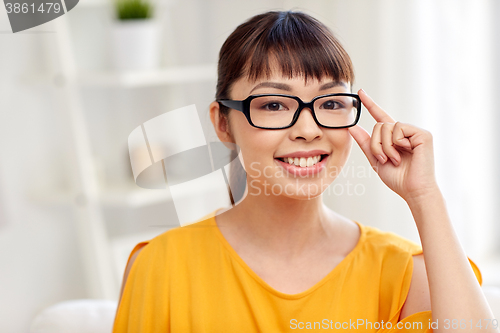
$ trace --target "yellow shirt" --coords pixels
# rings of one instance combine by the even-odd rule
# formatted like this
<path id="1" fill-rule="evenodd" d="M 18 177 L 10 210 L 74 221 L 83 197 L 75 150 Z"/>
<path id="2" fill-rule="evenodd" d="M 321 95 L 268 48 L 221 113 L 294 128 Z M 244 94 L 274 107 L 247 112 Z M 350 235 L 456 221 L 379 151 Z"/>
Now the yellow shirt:
<path id="1" fill-rule="evenodd" d="M 305 331 L 310 332 L 334 330 L 365 332 L 430 332 L 431 311 L 420 312 L 398 321 L 399 315 L 409 289 L 413 266 L 412 256 L 423 252 L 420 246 L 395 234 L 357 223 L 361 231 L 360 239 L 354 249 L 326 276 L 314 286 L 299 294 L 285 294 L 274 289 L 250 269 L 225 239 L 216 224 L 213 211 L 208 218 L 188 226 L 175 228 L 135 247 L 131 254 L 143 247 L 131 268 L 116 315 L 113 333 L 127 332 L 220 333 L 268 332 L 272 333 Z M 480 284 L 482 283 L 481 275 L 476 265 L 470 261 L 472 267 Z M 406 325 L 407 330 L 397 330 Z"/>

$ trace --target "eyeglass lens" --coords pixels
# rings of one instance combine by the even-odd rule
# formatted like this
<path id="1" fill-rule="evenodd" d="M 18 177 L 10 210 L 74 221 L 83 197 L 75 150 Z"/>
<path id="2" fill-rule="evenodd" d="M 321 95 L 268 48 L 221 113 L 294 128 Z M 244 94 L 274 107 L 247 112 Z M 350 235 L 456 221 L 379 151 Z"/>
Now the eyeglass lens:
<path id="1" fill-rule="evenodd" d="M 250 103 L 250 117 L 255 126 L 271 128 L 276 128 L 288 126 L 292 122 L 295 111 L 299 108 L 299 102 L 293 98 L 281 96 L 261 96 L 253 99 Z M 317 99 L 314 103 L 313 107 L 318 121 L 321 125 L 331 127 L 340 127 L 352 125 L 356 119 L 358 110 L 357 109 L 358 101 L 355 97 L 349 96 L 328 96 Z"/>

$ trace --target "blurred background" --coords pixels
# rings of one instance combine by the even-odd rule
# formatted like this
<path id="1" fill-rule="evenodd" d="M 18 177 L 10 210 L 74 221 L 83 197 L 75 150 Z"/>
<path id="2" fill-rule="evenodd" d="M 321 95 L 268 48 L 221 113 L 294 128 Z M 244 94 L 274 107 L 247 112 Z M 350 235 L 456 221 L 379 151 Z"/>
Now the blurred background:
<path id="1" fill-rule="evenodd" d="M 5 9 L 0 13 L 0 332 L 27 332 L 34 317 L 44 309 L 60 301 L 89 298 L 116 300 L 127 257 L 135 244 L 179 225 L 168 190 L 146 190 L 135 185 L 130 165 L 127 139 L 132 130 L 154 117 L 190 104 L 196 105 L 207 140 L 216 140 L 208 114 L 208 105 L 214 99 L 218 51 L 227 36 L 243 21 L 256 14 L 269 10 L 295 9 L 311 14 L 331 28 L 350 54 L 355 67 L 356 80 L 353 90 L 363 89 L 395 119 L 430 130 L 433 135 L 437 179 L 446 199 L 449 214 L 467 254 L 481 269 L 485 285 L 500 286 L 500 230 L 498 222 L 500 197 L 499 91 L 500 5 L 499 1 L 413 0 L 404 1 L 320 0 L 307 1 L 159 0 L 154 2 L 154 20 L 160 42 L 155 55 L 142 69 L 130 67 L 119 57 L 137 51 L 130 37 L 118 37 L 116 11 L 111 0 L 81 0 L 77 7 L 58 19 L 13 35 Z M 355 142 L 345 171 L 324 195 L 324 202 L 334 210 L 361 223 L 392 231 L 419 243 L 418 234 L 406 202 L 382 184 Z M 360 124 L 371 133 L 374 122 L 364 108 Z M 127 43 L 130 49 L 118 49 Z"/>

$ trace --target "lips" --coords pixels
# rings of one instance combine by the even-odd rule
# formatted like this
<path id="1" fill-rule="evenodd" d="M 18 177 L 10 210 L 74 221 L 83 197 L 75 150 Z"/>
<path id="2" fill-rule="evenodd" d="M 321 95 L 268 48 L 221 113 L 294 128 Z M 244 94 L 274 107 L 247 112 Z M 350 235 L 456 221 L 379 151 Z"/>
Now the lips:
<path id="1" fill-rule="evenodd" d="M 322 150 L 313 150 L 309 151 L 299 151 L 293 152 L 275 157 L 277 158 L 281 158 L 290 157 L 294 158 L 296 157 L 300 158 L 303 157 L 305 158 L 312 157 L 320 155 L 329 155 L 329 152 Z"/>
<path id="2" fill-rule="evenodd" d="M 277 158 L 280 160 L 286 163 L 288 163 L 292 165 L 303 167 L 308 167 L 312 166 L 321 161 L 324 157 L 329 156 L 326 154 L 322 154 L 324 155 L 319 155 L 311 157 L 291 157 Z"/>
<path id="3" fill-rule="evenodd" d="M 280 166 L 284 168 L 287 172 L 293 176 L 310 176 L 315 175 L 321 172 L 325 168 L 327 161 L 329 157 L 329 154 L 322 154 L 320 161 L 315 164 L 311 166 L 304 166 L 306 167 L 297 166 L 288 162 L 284 162 L 281 158 L 274 158 Z"/>

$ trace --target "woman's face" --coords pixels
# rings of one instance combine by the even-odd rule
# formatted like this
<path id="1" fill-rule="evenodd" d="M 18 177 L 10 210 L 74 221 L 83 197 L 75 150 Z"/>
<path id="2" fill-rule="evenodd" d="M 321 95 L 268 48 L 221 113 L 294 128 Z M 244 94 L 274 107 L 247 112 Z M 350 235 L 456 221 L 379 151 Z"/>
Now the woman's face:
<path id="1" fill-rule="evenodd" d="M 235 142 L 240 147 L 248 179 L 248 195 L 283 195 L 299 199 L 310 199 L 318 196 L 333 182 L 348 159 L 352 144 L 351 136 L 346 128 L 336 129 L 329 129 L 318 126 L 314 120 L 310 109 L 304 108 L 295 124 L 291 127 L 285 129 L 273 130 L 261 129 L 251 126 L 243 113 L 235 110 L 230 110 L 230 131 Z M 325 78 L 320 81 L 316 79 L 308 79 L 307 84 L 302 76 L 290 79 L 276 74 L 268 78 L 260 79 L 254 82 L 246 78 L 242 78 L 235 82 L 230 93 L 230 98 L 234 100 L 242 100 L 253 94 L 284 94 L 296 96 L 308 103 L 316 96 L 332 93 L 349 93 L 349 82 L 336 82 L 331 79 Z M 309 164 L 316 162 L 318 164 L 303 168 L 294 164 L 307 164 L 308 156 L 312 159 Z M 317 161 L 316 156 L 321 156 L 321 161 Z M 293 159 L 292 165 L 288 157 Z"/>

